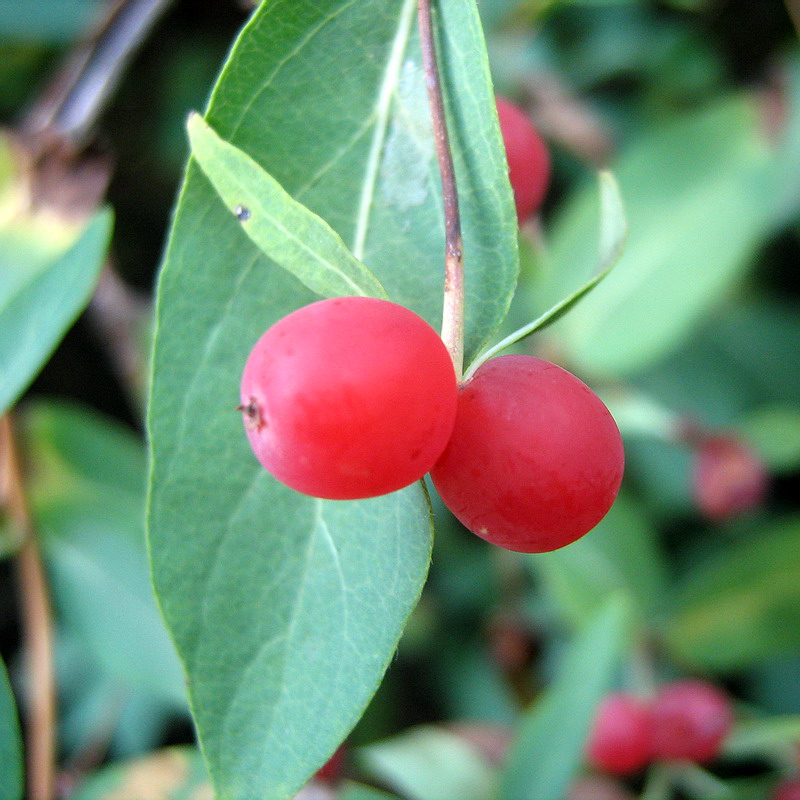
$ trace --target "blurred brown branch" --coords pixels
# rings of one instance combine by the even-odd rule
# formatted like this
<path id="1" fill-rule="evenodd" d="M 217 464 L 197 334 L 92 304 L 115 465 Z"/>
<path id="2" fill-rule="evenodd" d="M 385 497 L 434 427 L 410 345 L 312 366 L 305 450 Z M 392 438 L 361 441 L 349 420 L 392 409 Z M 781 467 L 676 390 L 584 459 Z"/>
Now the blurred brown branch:
<path id="1" fill-rule="evenodd" d="M 6 413 L 0 420 L 0 500 L 7 511 L 10 522 L 20 533 L 22 543 L 17 555 L 17 568 L 28 672 L 27 695 L 28 701 L 27 728 L 28 797 L 32 800 L 51 800 L 54 792 L 56 695 L 52 653 L 53 647 L 53 625 L 47 584 L 38 543 L 24 488 L 24 478 L 11 415 Z"/>

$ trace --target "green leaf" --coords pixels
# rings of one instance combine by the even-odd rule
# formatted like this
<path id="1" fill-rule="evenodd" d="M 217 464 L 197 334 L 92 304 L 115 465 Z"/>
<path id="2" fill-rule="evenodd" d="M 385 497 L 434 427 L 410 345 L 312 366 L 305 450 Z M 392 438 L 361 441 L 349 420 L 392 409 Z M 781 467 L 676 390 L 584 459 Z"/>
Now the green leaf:
<path id="1" fill-rule="evenodd" d="M 88 27 L 102 12 L 102 0 L 44 0 L 39 2 L 21 4 L 13 0 L 0 0 L 0 36 L 7 40 L 52 42 L 57 43 L 68 41 L 86 33 Z"/>
<path id="2" fill-rule="evenodd" d="M 348 782 L 345 782 L 339 791 L 337 796 L 337 800 L 397 800 L 396 796 L 365 785 Z"/>
<path id="3" fill-rule="evenodd" d="M 0 797 L 9 800 L 20 800 L 23 795 L 24 778 L 22 746 L 18 720 L 16 706 L 4 664 L 0 659 L 0 766 Z"/>
<path id="4" fill-rule="evenodd" d="M 248 351 L 267 326 L 315 297 L 256 248 L 197 167 L 190 165 L 176 214 L 160 285 L 149 427 L 152 455 L 149 525 L 153 578 L 163 611 L 185 665 L 196 725 L 218 794 L 223 800 L 286 799 L 325 761 L 355 723 L 378 684 L 426 576 L 431 541 L 430 508 L 421 485 L 383 498 L 353 503 L 319 502 L 281 487 L 256 464 L 237 413 L 238 385 Z M 360 261 L 368 263 L 392 297 L 439 323 L 444 243 L 441 196 L 412 0 L 321 0 L 312 4 L 278 0 L 259 6 L 234 48 L 213 96 L 206 118 L 220 136 L 245 152 L 295 198 L 330 224 Z M 439 39 L 464 227 L 468 296 L 467 349 L 474 356 L 505 314 L 516 277 L 516 224 L 479 20 L 473 0 L 456 0 L 443 5 L 447 35 Z"/>
<path id="5" fill-rule="evenodd" d="M 70 800 L 144 800 L 176 800 L 180 798 L 191 800 L 212 797 L 200 752 L 188 747 L 174 747 L 152 753 L 145 757 L 104 767 L 82 783 L 74 794 L 70 795 Z"/>
<path id="6" fill-rule="evenodd" d="M 617 183 L 610 172 L 601 172 L 598 176 L 600 188 L 600 235 L 598 264 L 594 275 L 579 288 L 556 304 L 533 321 L 506 337 L 477 358 L 464 376 L 465 380 L 469 379 L 481 365 L 505 349 L 557 321 L 604 279 L 610 272 L 621 256 L 627 232 L 627 225 L 624 208 Z"/>
<path id="7" fill-rule="evenodd" d="M 792 472 L 800 463 L 800 406 L 776 403 L 762 406 L 754 411 L 740 424 L 739 429 L 749 443 L 758 453 L 771 471 L 779 473 Z"/>
<path id="8" fill-rule="evenodd" d="M 275 180 L 245 153 L 222 139 L 195 113 L 189 117 L 188 128 L 193 155 L 227 207 L 241 223 L 243 229 L 260 250 L 276 263 L 293 274 L 313 291 L 326 297 L 356 295 L 386 298 L 386 292 L 372 273 L 352 255 L 336 232 L 322 219 L 291 198 Z"/>
<path id="9" fill-rule="evenodd" d="M 153 597 L 147 561 L 144 532 L 145 458 L 143 443 L 127 430 L 89 410 L 67 404 L 41 403 L 29 408 L 26 417 L 31 461 L 35 466 L 30 487 L 35 522 L 41 533 L 42 546 L 59 624 L 71 630 L 117 686 L 141 689 L 179 710 L 186 707 L 183 673 Z"/>
<path id="10" fill-rule="evenodd" d="M 725 740 L 723 750 L 725 756 L 736 758 L 761 757 L 795 752 L 797 742 L 800 738 L 800 715 L 783 715 L 763 719 L 739 720 Z"/>
<path id="11" fill-rule="evenodd" d="M 444 729 L 432 726 L 420 726 L 391 739 L 362 748 L 359 753 L 359 758 L 366 771 L 381 783 L 392 787 L 409 800 L 493 800 L 495 777 L 487 762 L 461 737 Z"/>
<path id="12" fill-rule="evenodd" d="M 704 311 L 713 305 L 740 275 L 754 249 L 770 229 L 776 180 L 775 161 L 761 130 L 756 105 L 746 97 L 735 95 L 696 113 L 683 116 L 635 140 L 612 166 L 626 201 L 631 229 L 624 253 L 613 273 L 555 328 L 570 358 L 586 371 L 611 376 L 630 373 L 664 355 L 687 335 Z M 552 230 L 552 271 L 544 278 L 540 291 L 543 304 L 552 304 L 581 283 L 577 270 L 582 269 L 594 247 L 590 221 L 596 216 L 596 202 L 590 190 L 578 191 L 564 206 Z"/>
<path id="13" fill-rule="evenodd" d="M 765 530 L 753 531 L 752 537 L 729 548 L 712 563 L 699 566 L 689 573 L 678 593 L 674 613 L 665 630 L 666 640 L 674 656 L 694 667 L 709 670 L 731 670 L 744 668 L 800 647 L 800 546 L 800 518 L 789 518 Z"/>
<path id="14" fill-rule="evenodd" d="M 629 497 L 621 494 L 607 515 L 594 530 L 573 544 L 555 551 L 525 558 L 529 569 L 541 577 L 549 588 L 562 612 L 574 624 L 581 626 L 587 623 L 599 606 L 615 593 L 622 592 L 631 597 L 637 610 L 644 616 L 652 614 L 662 598 L 667 582 L 666 567 L 653 526 L 641 508 Z"/>
<path id="15" fill-rule="evenodd" d="M 620 665 L 628 634 L 629 606 L 618 594 L 607 601 L 571 645 L 560 667 L 556 680 L 526 714 L 502 773 L 499 800 L 563 800 L 569 786 L 582 763 L 585 744 L 598 703 L 610 687 Z"/>
<path id="16" fill-rule="evenodd" d="M 2 247 L 0 283 L 0 413 L 9 408 L 36 375 L 90 298 L 105 256 L 113 220 L 109 211 L 100 211 L 71 246 L 60 249 L 24 236 L 14 229 L 0 230 L 0 243 Z"/>

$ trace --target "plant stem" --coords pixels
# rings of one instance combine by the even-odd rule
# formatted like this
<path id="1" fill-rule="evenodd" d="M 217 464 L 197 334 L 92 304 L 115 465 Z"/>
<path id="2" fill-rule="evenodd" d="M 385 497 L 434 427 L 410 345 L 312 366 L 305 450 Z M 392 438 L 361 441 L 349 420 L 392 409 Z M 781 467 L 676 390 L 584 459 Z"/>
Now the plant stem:
<path id="1" fill-rule="evenodd" d="M 445 269 L 442 338 L 452 358 L 457 378 L 461 379 L 463 368 L 464 310 L 464 287 L 463 246 L 457 188 L 446 120 L 439 69 L 437 61 L 431 11 L 431 0 L 418 0 L 418 19 L 424 68 L 438 161 L 442 184 L 445 221 Z"/>
<path id="2" fill-rule="evenodd" d="M 10 414 L 5 414 L 0 420 L 0 452 L 2 456 L 2 497 L 12 523 L 22 533 L 22 541 L 17 557 L 17 567 L 29 680 L 28 685 L 27 748 L 28 795 L 31 800 L 52 800 L 54 792 L 55 750 L 55 684 L 53 662 L 53 637 L 50 605 L 45 574 L 31 516 L 25 495 L 22 469 Z"/>

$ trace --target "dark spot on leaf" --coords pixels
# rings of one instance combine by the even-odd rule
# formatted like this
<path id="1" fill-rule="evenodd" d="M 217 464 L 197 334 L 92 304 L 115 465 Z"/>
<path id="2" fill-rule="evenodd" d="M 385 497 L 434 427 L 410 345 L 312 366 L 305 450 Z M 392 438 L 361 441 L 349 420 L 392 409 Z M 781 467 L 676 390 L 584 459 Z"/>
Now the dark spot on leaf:
<path id="1" fill-rule="evenodd" d="M 241 205 L 237 205 L 234 210 L 235 215 L 238 221 L 243 222 L 249 220 L 251 216 L 251 211 L 247 208 Z"/>

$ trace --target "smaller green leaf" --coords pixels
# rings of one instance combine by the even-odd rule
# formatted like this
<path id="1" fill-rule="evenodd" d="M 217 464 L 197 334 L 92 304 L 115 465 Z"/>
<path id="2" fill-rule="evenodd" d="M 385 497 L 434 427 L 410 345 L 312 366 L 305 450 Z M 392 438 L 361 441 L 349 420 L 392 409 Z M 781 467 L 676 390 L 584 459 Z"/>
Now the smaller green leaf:
<path id="1" fill-rule="evenodd" d="M 600 192 L 600 228 L 598 265 L 593 276 L 581 286 L 530 323 L 509 335 L 476 359 L 465 376 L 465 380 L 472 376 L 479 366 L 503 350 L 560 319 L 609 274 L 621 256 L 627 234 L 627 223 L 624 207 L 617 182 L 609 171 L 601 171 L 598 176 Z"/>
<path id="2" fill-rule="evenodd" d="M 95 216 L 72 246 L 43 260 L 42 266 L 31 272 L 26 263 L 20 264 L 19 276 L 0 274 L 0 414 L 12 405 L 41 368 L 53 350 L 90 298 L 104 260 L 111 229 L 112 217 L 109 211 L 101 211 Z M 3 252 L 3 260 L 16 269 L 18 262 L 27 262 L 27 251 Z"/>
<path id="3" fill-rule="evenodd" d="M 557 679 L 526 715 L 502 773 L 499 800 L 563 800 L 569 786 L 582 763 L 585 744 L 598 703 L 609 688 L 619 667 L 629 631 L 629 605 L 623 596 L 616 595 L 610 598 L 572 644 L 561 666 Z"/>
<path id="4" fill-rule="evenodd" d="M 678 589 L 676 608 L 666 630 L 666 640 L 674 656 L 695 667 L 711 670 L 741 669 L 800 647 L 800 518 L 794 517 L 779 523 L 770 529 L 754 531 L 748 539 L 726 550 L 713 563 L 704 563 L 689 574 L 684 585 Z"/>
<path id="5" fill-rule="evenodd" d="M 386 291 L 377 279 L 350 251 L 336 232 L 323 220 L 293 198 L 253 159 L 238 148 L 218 136 L 199 114 L 192 113 L 187 125 L 193 155 L 226 206 L 240 222 L 244 232 L 262 252 L 301 281 L 314 292 L 326 297 L 357 295 L 387 298 Z"/>
<path id="6" fill-rule="evenodd" d="M 360 760 L 370 774 L 412 800 L 491 800 L 494 796 L 494 776 L 490 767 L 464 739 L 444 729 L 432 726 L 420 726 L 391 739 L 368 746 L 360 751 Z"/>
<path id="7" fill-rule="evenodd" d="M 23 796 L 23 785 L 22 746 L 15 702 L 4 665 L 0 659 L 0 796 L 6 800 L 17 800 Z"/>

